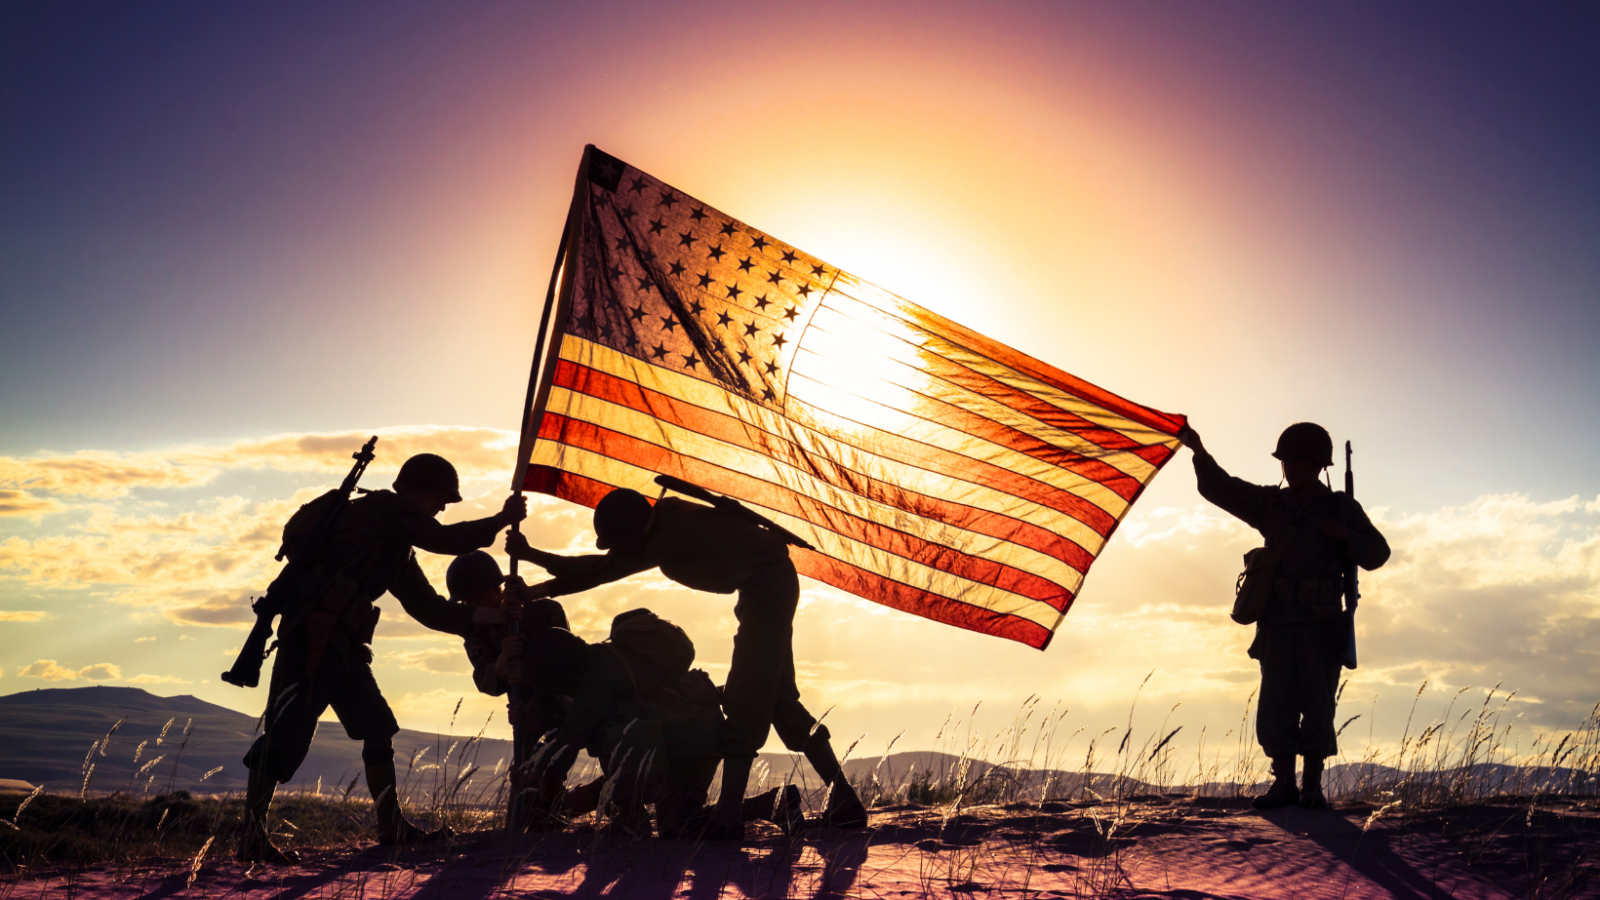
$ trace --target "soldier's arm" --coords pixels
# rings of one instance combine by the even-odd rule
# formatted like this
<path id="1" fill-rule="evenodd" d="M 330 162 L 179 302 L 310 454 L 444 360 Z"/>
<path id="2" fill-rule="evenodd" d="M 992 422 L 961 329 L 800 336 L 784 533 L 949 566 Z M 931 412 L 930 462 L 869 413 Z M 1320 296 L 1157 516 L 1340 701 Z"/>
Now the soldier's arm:
<path id="1" fill-rule="evenodd" d="M 477 608 L 461 603 L 451 603 L 435 591 L 425 576 L 413 555 L 402 565 L 389 585 L 389 591 L 400 602 L 406 613 L 427 628 L 464 637 L 470 633 Z"/>
<path id="2" fill-rule="evenodd" d="M 658 566 L 659 562 L 648 544 L 641 552 L 629 554 L 611 553 L 574 556 L 564 556 L 539 550 L 530 546 L 518 532 L 513 531 L 507 535 L 506 546 L 508 554 L 516 559 L 533 563 L 544 569 L 554 577 L 538 586 L 539 597 L 552 597 L 579 593 Z"/>
<path id="3" fill-rule="evenodd" d="M 496 663 L 499 654 L 479 630 L 475 629 L 464 641 L 465 648 L 473 669 L 473 677 L 474 683 L 479 692 L 491 696 L 502 696 L 506 691 L 506 686 L 496 673 Z"/>
<path id="4" fill-rule="evenodd" d="M 1265 528 L 1267 508 L 1275 492 L 1274 488 L 1252 484 L 1227 473 L 1204 448 L 1195 448 L 1193 459 L 1199 492 L 1204 498 L 1258 530 Z"/>
<path id="5" fill-rule="evenodd" d="M 1344 555 L 1363 569 L 1372 570 L 1380 567 L 1390 558 L 1391 550 L 1386 540 L 1371 522 L 1357 501 L 1346 497 L 1348 520 L 1346 524 L 1349 533 L 1344 548 Z"/>

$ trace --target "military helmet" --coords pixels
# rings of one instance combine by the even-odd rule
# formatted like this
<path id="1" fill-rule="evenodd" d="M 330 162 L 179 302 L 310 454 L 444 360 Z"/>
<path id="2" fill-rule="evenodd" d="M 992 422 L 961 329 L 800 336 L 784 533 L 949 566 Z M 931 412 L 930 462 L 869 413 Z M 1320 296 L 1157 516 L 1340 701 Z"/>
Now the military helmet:
<path id="1" fill-rule="evenodd" d="M 653 507 L 640 492 L 625 488 L 619 488 L 608 493 L 595 507 L 594 526 L 597 537 L 596 547 L 603 550 L 631 543 L 642 537 L 649 523 Z"/>
<path id="2" fill-rule="evenodd" d="M 457 557 L 449 566 L 446 575 L 447 590 L 452 601 L 467 602 L 491 588 L 500 585 L 505 579 L 496 560 L 484 550 L 477 550 Z"/>
<path id="3" fill-rule="evenodd" d="M 450 502 L 460 502 L 459 480 L 455 467 L 443 457 L 428 452 L 411 456 L 401 467 L 393 483 L 394 489 L 413 488 L 427 488 L 444 490 L 450 494 Z"/>
<path id="4" fill-rule="evenodd" d="M 1329 434 L 1322 426 L 1308 422 L 1301 422 L 1290 425 L 1282 432 L 1272 455 L 1279 460 L 1298 459 L 1307 460 L 1322 466 L 1332 466 L 1333 443 Z"/>

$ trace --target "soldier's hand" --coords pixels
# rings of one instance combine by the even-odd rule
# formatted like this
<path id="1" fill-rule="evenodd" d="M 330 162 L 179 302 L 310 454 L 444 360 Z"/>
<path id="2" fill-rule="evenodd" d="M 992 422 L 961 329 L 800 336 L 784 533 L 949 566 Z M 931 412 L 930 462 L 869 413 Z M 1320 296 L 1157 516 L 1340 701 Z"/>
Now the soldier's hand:
<path id="1" fill-rule="evenodd" d="M 1205 449 L 1200 436 L 1192 427 L 1186 423 L 1177 433 L 1177 437 L 1183 444 L 1191 449 L 1195 454 L 1204 453 Z"/>
<path id="2" fill-rule="evenodd" d="M 1326 518 L 1321 522 L 1321 531 L 1324 536 L 1339 542 L 1349 541 L 1350 533 L 1346 525 L 1336 519 Z"/>
<path id="3" fill-rule="evenodd" d="M 519 531 L 511 531 L 506 534 L 505 549 L 511 557 L 521 560 L 530 560 L 532 549 L 525 536 Z"/>
<path id="4" fill-rule="evenodd" d="M 554 583 L 554 579 L 535 585 L 529 586 L 521 593 L 525 600 L 534 600 L 547 598 L 551 596 L 551 589 Z"/>
<path id="5" fill-rule="evenodd" d="M 522 654 L 526 644 L 526 638 L 520 634 L 505 637 L 503 642 L 500 655 L 496 662 L 496 672 L 499 677 L 511 684 L 518 685 L 524 684 L 522 658 Z"/>
<path id="6" fill-rule="evenodd" d="M 525 495 L 518 493 L 514 493 L 505 500 L 501 511 L 497 517 L 500 521 L 501 527 L 512 525 L 523 521 L 527 515 L 527 501 Z"/>

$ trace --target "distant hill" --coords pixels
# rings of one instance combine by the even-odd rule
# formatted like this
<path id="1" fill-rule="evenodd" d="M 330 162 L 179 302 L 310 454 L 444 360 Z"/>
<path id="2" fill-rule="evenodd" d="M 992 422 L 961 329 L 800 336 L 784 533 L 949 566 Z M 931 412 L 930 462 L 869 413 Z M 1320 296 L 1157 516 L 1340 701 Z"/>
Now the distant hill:
<path id="1" fill-rule="evenodd" d="M 56 791 L 77 791 L 84 782 L 86 755 L 120 719 L 122 724 L 95 756 L 91 791 L 124 789 L 162 791 L 167 787 L 212 792 L 243 790 L 246 774 L 241 758 L 256 736 L 256 718 L 190 696 L 160 697 L 138 688 L 96 686 L 66 689 L 40 689 L 0 697 L 0 779 L 18 779 Z M 362 770 L 359 742 L 348 739 L 337 724 L 322 723 L 308 758 L 289 787 L 315 787 L 320 777 L 324 790 L 347 784 Z M 402 778 L 411 755 L 426 747 L 428 751 L 419 765 L 432 763 L 453 744 L 466 738 L 403 730 L 394 739 Z M 489 768 L 510 755 L 510 741 L 485 739 L 476 748 L 476 761 Z M 135 771 L 159 756 L 161 760 L 134 779 Z M 135 765 L 134 756 L 141 743 L 145 745 Z M 156 744 L 164 726 L 167 734 Z"/>

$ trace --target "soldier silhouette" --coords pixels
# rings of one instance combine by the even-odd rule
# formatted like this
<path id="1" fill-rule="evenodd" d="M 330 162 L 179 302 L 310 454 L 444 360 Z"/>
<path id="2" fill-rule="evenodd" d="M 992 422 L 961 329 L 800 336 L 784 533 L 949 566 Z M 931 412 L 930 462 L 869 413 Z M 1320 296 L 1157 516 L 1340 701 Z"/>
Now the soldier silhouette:
<path id="1" fill-rule="evenodd" d="M 1331 437 L 1321 426 L 1303 421 L 1284 429 L 1272 455 L 1281 462 L 1285 486 L 1254 485 L 1228 474 L 1206 450 L 1197 431 L 1187 425 L 1177 435 L 1192 451 L 1200 495 L 1261 533 L 1277 568 L 1258 577 L 1270 578 L 1270 597 L 1258 620 L 1249 656 L 1259 662 L 1261 678 L 1256 729 L 1258 741 L 1271 762 L 1273 783 L 1252 805 L 1263 810 L 1297 803 L 1312 809 L 1327 806 L 1321 783 L 1325 759 L 1338 751 L 1334 726 L 1335 704 L 1351 609 L 1341 608 L 1344 568 L 1353 562 L 1368 570 L 1379 568 L 1390 556 L 1389 546 L 1354 499 L 1325 485 L 1318 476 L 1333 463 Z M 1296 755 L 1305 757 L 1301 787 L 1295 784 Z"/>

